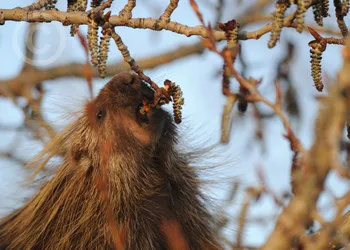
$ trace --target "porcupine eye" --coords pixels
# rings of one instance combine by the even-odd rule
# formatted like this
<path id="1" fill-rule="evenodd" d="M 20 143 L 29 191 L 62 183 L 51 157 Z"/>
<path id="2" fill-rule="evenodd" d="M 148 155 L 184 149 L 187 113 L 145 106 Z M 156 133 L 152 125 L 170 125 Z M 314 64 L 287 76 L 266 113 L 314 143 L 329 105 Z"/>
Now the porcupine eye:
<path id="1" fill-rule="evenodd" d="M 97 112 L 96 117 L 97 121 L 101 122 L 105 116 L 105 111 L 102 109 L 101 109 Z"/>

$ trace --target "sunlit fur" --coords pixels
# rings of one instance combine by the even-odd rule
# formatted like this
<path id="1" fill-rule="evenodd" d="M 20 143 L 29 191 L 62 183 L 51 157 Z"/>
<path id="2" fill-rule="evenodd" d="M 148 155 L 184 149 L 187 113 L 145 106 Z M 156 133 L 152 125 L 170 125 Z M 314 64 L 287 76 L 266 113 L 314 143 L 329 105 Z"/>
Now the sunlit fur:
<path id="1" fill-rule="evenodd" d="M 143 84 L 134 74 L 124 73 L 115 77 L 103 88 L 98 96 L 86 106 L 85 113 L 52 141 L 31 163 L 37 166 L 45 165 L 48 159 L 57 154 L 64 154 L 63 161 L 51 179 L 41 187 L 37 194 L 22 207 L 0 221 L 0 249 L 113 249 L 115 245 L 108 223 L 115 223 L 119 231 L 125 249 L 169 249 L 170 243 L 166 241 L 164 226 L 164 221 L 177 221 L 187 244 L 189 249 L 221 249 L 216 240 L 216 234 L 212 231 L 213 222 L 204 205 L 204 200 L 199 191 L 199 181 L 194 169 L 188 165 L 189 155 L 176 150 L 177 136 L 176 128 L 170 115 L 161 109 L 153 110 L 147 114 L 147 121 L 140 121 L 137 117 L 137 108 L 144 98 Z M 106 219 L 107 205 L 97 184 L 103 177 L 103 166 L 107 169 L 108 202 L 111 206 L 115 217 L 112 222 Z M 100 120 L 96 119 L 96 114 L 103 109 L 106 115 Z"/>

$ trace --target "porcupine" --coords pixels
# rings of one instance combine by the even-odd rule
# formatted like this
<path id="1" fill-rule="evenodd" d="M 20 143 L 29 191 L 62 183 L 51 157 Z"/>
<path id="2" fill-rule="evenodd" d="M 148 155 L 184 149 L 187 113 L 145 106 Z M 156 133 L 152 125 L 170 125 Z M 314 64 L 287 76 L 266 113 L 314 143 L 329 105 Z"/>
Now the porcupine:
<path id="1" fill-rule="evenodd" d="M 41 163 L 37 159 L 38 164 L 44 164 L 54 155 L 64 151 L 62 162 L 53 175 L 24 206 L 16 210 L 0 221 L 0 249 L 115 249 L 109 223 L 115 223 L 124 249 L 172 249 L 164 227 L 168 221 L 176 224 L 185 243 L 184 249 L 222 249 L 217 240 L 217 234 L 214 229 L 214 220 L 206 208 L 205 199 L 200 191 L 200 182 L 195 169 L 189 165 L 189 155 L 178 150 L 176 146 L 178 140 L 177 129 L 170 114 L 161 108 L 153 108 L 148 112 L 139 112 L 144 100 L 152 101 L 155 92 L 134 73 L 121 73 L 112 78 L 99 93 L 97 97 L 87 104 L 84 113 L 48 144 L 39 155 L 42 159 Z M 111 209 L 113 219 L 108 221 L 106 202 Z M 107 183 L 105 187 L 107 196 L 103 197 L 103 188 L 99 187 L 101 180 Z M 104 170 L 107 178 L 103 177 Z"/>

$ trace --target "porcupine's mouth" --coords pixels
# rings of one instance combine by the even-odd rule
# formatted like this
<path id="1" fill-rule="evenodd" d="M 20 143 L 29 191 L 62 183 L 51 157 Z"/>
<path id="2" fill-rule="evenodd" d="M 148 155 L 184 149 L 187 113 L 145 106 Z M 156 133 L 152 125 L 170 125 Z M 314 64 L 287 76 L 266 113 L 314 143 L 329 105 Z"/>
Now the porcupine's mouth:
<path id="1" fill-rule="evenodd" d="M 146 124 L 151 127 L 152 135 L 152 140 L 158 142 L 161 137 L 163 133 L 166 122 L 170 120 L 167 112 L 160 108 L 160 105 L 154 105 L 155 91 L 151 88 L 149 84 L 144 81 L 140 80 L 139 83 L 139 91 L 143 98 L 143 103 L 139 103 L 139 108 L 137 114 L 137 120 L 140 126 Z M 149 139 L 143 141 L 149 141 Z"/>
<path id="2" fill-rule="evenodd" d="M 149 104 L 153 103 L 155 91 L 144 81 L 140 79 L 139 79 L 137 88 L 142 97 L 142 101 L 138 104 L 137 113 L 137 120 L 139 124 L 143 124 L 144 123 L 149 124 L 151 116 L 150 115 L 150 108 Z M 153 116 L 153 112 L 151 112 L 152 114 Z"/>

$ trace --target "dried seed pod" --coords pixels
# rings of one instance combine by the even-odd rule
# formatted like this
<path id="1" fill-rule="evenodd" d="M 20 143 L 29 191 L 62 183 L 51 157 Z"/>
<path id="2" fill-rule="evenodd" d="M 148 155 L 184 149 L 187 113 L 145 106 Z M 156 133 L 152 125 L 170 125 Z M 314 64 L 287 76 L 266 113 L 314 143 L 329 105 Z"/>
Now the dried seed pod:
<path id="1" fill-rule="evenodd" d="M 310 51 L 311 63 L 311 73 L 316 89 L 321 92 L 322 91 L 324 86 L 322 80 L 321 62 L 322 58 L 322 53 L 325 51 L 326 47 L 326 43 L 319 41 L 314 40 L 309 43 L 310 48 L 311 47 Z"/>
<path id="2" fill-rule="evenodd" d="M 184 105 L 184 101 L 183 94 L 179 85 L 176 85 L 176 83 L 169 81 L 171 80 L 166 80 L 164 83 L 170 96 L 173 98 L 173 111 L 175 123 L 179 124 L 182 120 L 182 106 Z"/>
<path id="3" fill-rule="evenodd" d="M 315 22 L 320 26 L 323 26 L 323 2 L 320 2 L 324 0 L 320 0 L 312 6 L 314 17 Z"/>
<path id="4" fill-rule="evenodd" d="M 270 39 L 268 43 L 268 47 L 271 48 L 273 48 L 276 44 L 280 37 L 280 35 L 283 25 L 283 21 L 285 12 L 290 5 L 290 1 L 288 0 L 278 0 L 276 4 L 276 9 L 274 13 L 273 14 L 273 18 L 272 29 Z"/>
<path id="5" fill-rule="evenodd" d="M 303 31 L 304 27 L 304 22 L 305 14 L 307 10 L 305 5 L 305 1 L 303 0 L 298 0 L 297 5 L 297 11 L 296 16 L 297 26 L 296 30 L 300 33 Z"/>
<path id="6" fill-rule="evenodd" d="M 105 77 L 106 69 L 106 65 L 108 57 L 109 48 L 110 44 L 111 34 L 108 32 L 104 32 L 104 36 L 100 38 L 99 53 L 99 58 L 98 67 L 101 79 Z"/>

